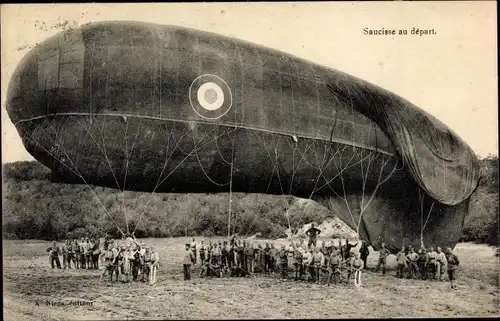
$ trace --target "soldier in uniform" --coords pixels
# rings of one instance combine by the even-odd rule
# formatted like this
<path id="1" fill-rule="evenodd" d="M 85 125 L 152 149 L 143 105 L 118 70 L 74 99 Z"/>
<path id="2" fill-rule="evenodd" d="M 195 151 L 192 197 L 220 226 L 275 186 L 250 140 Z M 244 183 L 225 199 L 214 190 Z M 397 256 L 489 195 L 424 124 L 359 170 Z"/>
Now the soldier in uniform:
<path id="1" fill-rule="evenodd" d="M 417 263 L 420 276 L 422 280 L 426 280 L 427 278 L 427 272 L 426 268 L 427 256 L 426 249 L 422 247 L 418 251 L 418 256 Z"/>
<path id="2" fill-rule="evenodd" d="M 75 254 L 74 250 L 75 250 L 74 244 L 71 240 L 67 240 L 67 246 L 66 244 L 67 251 L 67 255 L 68 267 L 70 270 L 72 261 L 76 268 L 76 265 Z"/>
<path id="3" fill-rule="evenodd" d="M 80 268 L 80 258 L 81 254 L 80 247 L 79 243 L 77 239 L 75 239 L 73 243 L 74 254 L 75 260 L 75 268 L 78 269 Z"/>
<path id="4" fill-rule="evenodd" d="M 419 273 L 418 262 L 419 255 L 415 252 L 413 248 L 411 248 L 409 253 L 407 256 L 407 262 L 409 273 L 409 278 L 416 279 L 420 278 L 419 277 Z"/>
<path id="5" fill-rule="evenodd" d="M 451 288 L 453 289 L 456 287 L 453 283 L 454 279 L 455 281 L 457 277 L 458 267 L 460 262 L 459 261 L 458 257 L 453 253 L 451 248 L 447 248 L 446 253 L 447 251 L 446 257 L 447 261 L 448 277 L 451 284 Z"/>
<path id="6" fill-rule="evenodd" d="M 369 251 L 368 244 L 364 241 L 362 241 L 361 247 L 359 253 L 360 253 L 360 257 L 363 262 L 363 269 L 367 269 L 367 259 L 369 255 L 370 252 Z"/>
<path id="7" fill-rule="evenodd" d="M 437 256 L 437 253 L 435 252 L 433 247 L 430 247 L 428 252 L 427 253 L 426 270 L 428 275 L 431 280 L 435 280 L 436 278 L 437 269 L 437 264 L 436 260 Z"/>
<path id="8" fill-rule="evenodd" d="M 185 253 L 183 261 L 183 268 L 184 280 L 186 281 L 191 279 L 191 265 L 193 261 L 193 253 L 188 242 L 185 245 Z"/>
<path id="9" fill-rule="evenodd" d="M 379 251 L 379 259 L 376 267 L 375 272 L 378 272 L 379 271 L 381 266 L 383 265 L 383 274 L 387 273 L 386 272 L 386 261 L 388 254 L 389 256 L 389 252 L 386 248 L 384 243 L 381 244 L 381 248 Z"/>
<path id="10" fill-rule="evenodd" d="M 249 242 L 246 243 L 245 252 L 245 258 L 246 262 L 244 270 L 252 273 L 254 272 L 254 268 L 255 264 L 258 264 L 258 262 L 255 262 L 254 259 L 255 258 L 254 254 L 254 250 L 251 243 Z"/>
<path id="11" fill-rule="evenodd" d="M 199 253 L 201 265 L 202 263 L 202 266 L 205 260 L 205 254 L 206 248 L 204 244 L 204 243 L 203 239 L 200 244 Z"/>
<path id="12" fill-rule="evenodd" d="M 150 249 L 149 247 L 146 247 L 143 259 L 144 261 L 143 269 L 141 277 L 141 281 L 144 282 L 148 282 L 150 277 L 151 269 L 151 264 L 152 258 L 151 254 Z M 195 256 L 195 255 L 196 254 L 192 255 Z"/>
<path id="13" fill-rule="evenodd" d="M 193 256 L 193 265 L 196 265 L 197 261 L 197 243 L 195 239 L 195 237 L 193 237 L 190 245 L 194 255 Z"/>
<path id="14" fill-rule="evenodd" d="M 397 253 L 396 257 L 398 268 L 397 277 L 399 278 L 403 278 L 404 274 L 404 269 L 406 264 L 407 258 L 405 254 L 405 247 L 403 246 L 400 252 Z"/>
<path id="15" fill-rule="evenodd" d="M 306 231 L 306 235 L 309 237 L 308 246 L 309 247 L 311 246 L 316 247 L 317 237 L 321 232 L 322 231 L 316 228 L 315 229 L 314 223 L 312 223 L 310 228 Z"/>
<path id="16" fill-rule="evenodd" d="M 284 245 L 282 245 L 280 250 L 278 254 L 280 266 L 281 273 L 281 277 L 284 279 L 286 279 L 288 275 L 288 251 L 286 250 Z"/>
<path id="17" fill-rule="evenodd" d="M 159 266 L 159 255 L 154 248 L 155 247 L 151 247 L 151 274 L 150 283 L 151 285 L 156 283 L 157 277 L 157 273 Z M 200 263 L 203 264 L 203 262 Z"/>
<path id="18" fill-rule="evenodd" d="M 329 260 L 329 284 L 331 284 L 333 279 L 333 281 L 336 285 L 338 280 L 340 283 L 340 265 L 342 261 L 342 258 L 339 251 L 335 248 L 331 252 Z"/>
<path id="19" fill-rule="evenodd" d="M 68 262 L 67 247 L 67 241 L 65 241 L 60 248 L 61 250 L 61 254 L 63 258 L 63 269 L 66 269 L 68 265 L 67 260 Z"/>
<path id="20" fill-rule="evenodd" d="M 360 287 L 361 285 L 361 277 L 363 266 L 363 262 L 360 258 L 359 254 L 357 253 L 356 253 L 351 264 L 351 267 L 354 273 L 354 283 L 356 287 Z"/>
<path id="21" fill-rule="evenodd" d="M 265 273 L 270 273 L 271 271 L 271 257 L 272 259 L 271 249 L 269 243 L 266 243 L 264 250 L 264 269 Z"/>
<path id="22" fill-rule="evenodd" d="M 302 249 L 296 246 L 294 247 L 293 256 L 293 263 L 295 275 L 294 274 L 294 279 L 295 281 L 302 280 L 303 272 L 303 265 L 302 267 L 303 259 L 303 254 Z"/>
<path id="23" fill-rule="evenodd" d="M 444 278 L 447 267 L 447 261 L 445 253 L 442 251 L 441 247 L 437 247 L 436 266 L 436 279 L 440 281 L 444 281 Z"/>
<path id="24" fill-rule="evenodd" d="M 51 264 L 52 269 L 53 269 L 57 266 L 58 269 L 61 269 L 61 266 L 59 256 L 61 252 L 60 248 L 57 245 L 56 241 L 53 241 L 52 246 L 47 249 L 47 252 L 49 252 L 49 260 Z"/>
<path id="25" fill-rule="evenodd" d="M 316 247 L 315 252 L 313 255 L 314 267 L 314 273 L 317 279 L 316 280 L 316 281 L 319 285 L 321 281 L 321 272 L 325 262 L 325 259 L 323 253 L 321 252 L 319 247 Z"/>

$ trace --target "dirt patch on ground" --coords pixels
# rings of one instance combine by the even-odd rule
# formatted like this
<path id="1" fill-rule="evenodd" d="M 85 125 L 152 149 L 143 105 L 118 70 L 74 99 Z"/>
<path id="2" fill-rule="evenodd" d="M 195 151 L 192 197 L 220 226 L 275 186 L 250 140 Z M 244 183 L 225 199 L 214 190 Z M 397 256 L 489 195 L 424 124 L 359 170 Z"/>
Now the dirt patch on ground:
<path id="1" fill-rule="evenodd" d="M 146 243 L 154 246 L 159 251 L 161 260 L 157 285 L 151 286 L 141 283 L 126 284 L 99 282 L 100 271 L 72 270 L 54 270 L 50 268 L 45 250 L 50 244 L 44 242 L 4 241 L 4 320 L 73 320 L 166 318 L 181 319 L 234 318 L 308 318 L 419 317 L 466 316 L 499 316 L 498 275 L 498 258 L 493 256 L 493 250 L 485 245 L 459 244 L 455 251 L 462 261 L 457 290 L 451 290 L 448 282 L 436 282 L 398 279 L 394 277 L 395 258 L 390 256 L 389 263 L 391 267 L 386 276 L 368 271 L 363 274 L 363 287 L 315 285 L 259 275 L 251 278 L 233 278 L 211 279 L 199 278 L 199 266 L 194 267 L 192 281 L 184 282 L 182 278 L 182 264 L 183 245 L 189 238 L 145 239 Z M 376 264 L 377 253 L 372 252 L 367 263 L 371 268 Z M 255 240 L 252 242 L 265 244 L 267 240 Z M 269 241 L 279 245 L 287 241 Z"/>

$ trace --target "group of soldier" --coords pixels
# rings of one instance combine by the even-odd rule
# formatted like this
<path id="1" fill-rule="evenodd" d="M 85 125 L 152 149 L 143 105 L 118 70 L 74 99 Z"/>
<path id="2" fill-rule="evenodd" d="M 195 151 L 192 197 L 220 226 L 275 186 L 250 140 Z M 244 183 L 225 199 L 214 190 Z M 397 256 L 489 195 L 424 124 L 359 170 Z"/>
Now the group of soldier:
<path id="1" fill-rule="evenodd" d="M 71 269 L 73 267 L 77 269 L 99 269 L 100 240 L 98 239 L 86 237 L 82 237 L 81 240 L 65 240 L 62 245 L 58 246 L 56 241 L 53 241 L 52 246 L 47 249 L 49 256 L 49 261 L 53 269 L 56 268 L 61 269 L 61 263 L 60 258 L 62 255 L 62 269 Z"/>
<path id="2" fill-rule="evenodd" d="M 62 269 L 69 269 L 74 268 L 79 269 L 98 270 L 100 260 L 103 264 L 104 268 L 101 277 L 101 281 L 107 274 L 109 282 L 116 282 L 120 281 L 124 283 L 135 281 L 147 282 L 153 285 L 156 281 L 156 274 L 159 263 L 159 258 L 158 254 L 153 247 L 143 244 L 131 239 L 127 242 L 121 242 L 104 239 L 102 248 L 100 240 L 86 237 L 82 237 L 81 240 L 67 240 L 59 247 L 56 241 L 53 241 L 52 246 L 47 249 L 49 256 L 49 260 L 51 267 L 61 269 L 60 256 L 62 256 Z"/>
<path id="3" fill-rule="evenodd" d="M 436 250 L 432 246 L 427 249 L 423 246 L 416 251 L 412 246 L 403 247 L 396 255 L 397 267 L 397 277 L 401 278 L 405 277 L 415 279 L 444 281 L 446 273 L 453 289 L 455 286 L 453 283 L 457 276 L 458 267 L 460 263 L 458 258 L 453 252 L 451 248 L 447 248 L 444 252 L 441 247 L 437 247 Z M 383 266 L 382 274 L 385 273 L 386 258 L 390 252 L 386 248 L 383 242 L 379 254 L 379 259 L 375 271 L 379 271 L 381 266 Z"/>
<path id="4" fill-rule="evenodd" d="M 322 242 L 321 246 L 316 246 L 316 238 L 312 237 L 306 245 L 304 238 L 298 242 L 290 242 L 289 246 L 282 245 L 278 249 L 273 243 L 259 244 L 254 244 L 250 241 L 237 239 L 233 236 L 229 241 L 209 242 L 206 246 L 202 240 L 199 246 L 194 238 L 191 243 L 185 244 L 185 254 L 183 262 L 184 268 L 184 279 L 188 281 L 191 277 L 191 265 L 196 265 L 199 259 L 201 267 L 200 277 L 221 277 L 225 275 L 235 277 L 243 277 L 258 273 L 273 275 L 278 273 L 281 278 L 288 279 L 291 269 L 294 281 L 303 281 L 329 285 L 332 284 L 347 283 L 353 275 L 356 286 L 361 286 L 361 272 L 365 265 L 359 253 L 354 253 L 353 249 L 357 244 L 350 244 L 347 239 L 344 244 L 339 240 L 338 245 Z"/>
<path id="5" fill-rule="evenodd" d="M 352 250 L 358 245 L 345 240 L 344 244 L 340 239 L 337 246 L 333 241 L 322 242 L 320 246 L 316 246 L 318 230 L 313 225 L 307 233 L 309 240 L 306 245 L 304 238 L 297 243 L 292 240 L 288 246 L 282 245 L 279 249 L 273 244 L 254 244 L 250 241 L 238 239 L 234 236 L 228 241 L 209 242 L 205 245 L 203 240 L 198 245 L 194 237 L 191 243 L 185 244 L 185 253 L 183 262 L 184 280 L 191 280 L 191 266 L 200 263 L 201 269 L 200 277 L 247 276 L 257 273 L 273 275 L 279 272 L 281 278 L 287 279 L 291 270 L 295 281 L 305 281 L 328 285 L 341 283 L 346 284 L 353 278 L 355 286 L 361 286 L 361 272 L 368 269 L 367 260 L 370 252 L 368 243 L 362 241 L 359 251 Z M 396 255 L 397 265 L 397 277 L 430 280 L 444 280 L 446 273 L 453 289 L 453 282 L 456 278 L 459 262 L 458 257 L 452 252 L 451 248 L 446 248 L 446 253 L 438 246 L 435 252 L 433 246 L 427 249 L 423 247 L 415 251 L 411 246 L 403 247 Z M 379 251 L 379 259 L 374 271 L 379 272 L 380 268 L 385 275 L 387 258 L 390 253 L 383 242 Z"/>
<path id="6" fill-rule="evenodd" d="M 119 282 L 128 283 L 134 281 L 146 282 L 153 285 L 156 281 L 157 272 L 159 264 L 159 255 L 152 246 L 148 246 L 144 243 L 139 243 L 133 239 L 128 242 L 121 245 L 117 242 L 108 242 L 104 244 L 104 249 L 101 256 L 104 262 L 105 268 L 101 276 L 101 280 L 107 274 L 109 282 L 113 282 L 113 276 L 115 282 Z"/>

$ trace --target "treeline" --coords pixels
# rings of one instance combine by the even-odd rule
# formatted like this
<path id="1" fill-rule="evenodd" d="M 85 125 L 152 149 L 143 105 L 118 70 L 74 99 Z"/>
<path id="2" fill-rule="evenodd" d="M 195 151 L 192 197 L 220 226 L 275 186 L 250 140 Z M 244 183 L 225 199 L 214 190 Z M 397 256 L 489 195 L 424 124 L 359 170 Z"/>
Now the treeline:
<path id="1" fill-rule="evenodd" d="M 464 239 L 470 241 L 475 241 L 479 243 L 486 243 L 498 246 L 499 242 L 498 232 L 499 214 L 499 174 L 498 169 L 499 167 L 498 156 L 494 155 L 490 155 L 480 160 L 480 166 L 481 177 L 478 188 L 471 198 L 469 206 L 469 215 L 465 218 Z"/>
<path id="2" fill-rule="evenodd" d="M 286 237 L 285 231 L 289 228 L 296 229 L 311 221 L 320 222 L 334 215 L 325 208 L 315 203 L 295 198 L 260 194 L 233 194 L 231 208 L 231 218 L 229 218 L 229 194 L 164 194 L 129 192 L 123 192 L 107 188 L 55 183 L 50 182 L 50 171 L 38 162 L 17 162 L 3 165 L 3 188 L 4 192 L 2 222 L 4 238 L 31 239 L 63 239 L 69 237 L 80 237 L 87 234 L 96 235 L 106 234 L 116 237 L 121 237 L 121 232 L 134 231 L 135 237 L 169 237 L 193 235 L 211 236 L 228 234 L 228 224 L 230 219 L 231 234 L 253 235 L 259 233 L 263 237 L 269 238 Z M 498 245 L 498 156 L 489 156 L 481 160 L 481 181 L 470 202 L 470 214 L 466 217 L 463 240 Z"/>
<path id="3" fill-rule="evenodd" d="M 259 233 L 262 237 L 271 238 L 286 237 L 285 231 L 289 228 L 296 229 L 312 221 L 321 222 L 325 219 L 333 216 L 327 209 L 317 204 L 292 197 L 283 197 L 259 194 L 233 194 L 232 200 L 231 218 L 229 218 L 229 194 L 163 194 L 130 192 L 92 186 L 51 183 L 49 170 L 37 162 L 18 162 L 4 165 L 4 177 L 3 228 L 4 238 L 31 239 L 61 239 L 69 237 L 80 237 L 87 234 L 97 235 L 105 233 L 115 237 L 121 237 L 122 233 L 133 232 L 136 237 L 169 237 L 195 235 L 213 236 L 218 235 L 227 235 L 229 226 L 231 234 L 252 235 Z"/>

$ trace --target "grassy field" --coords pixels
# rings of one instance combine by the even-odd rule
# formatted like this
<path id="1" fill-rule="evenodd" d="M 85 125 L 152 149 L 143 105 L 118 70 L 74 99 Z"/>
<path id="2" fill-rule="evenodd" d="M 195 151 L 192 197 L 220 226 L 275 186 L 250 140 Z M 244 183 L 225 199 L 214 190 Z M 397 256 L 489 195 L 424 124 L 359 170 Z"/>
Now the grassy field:
<path id="1" fill-rule="evenodd" d="M 391 256 L 388 263 L 391 268 L 385 276 L 369 271 L 363 274 L 363 287 L 314 285 L 269 277 L 207 279 L 198 277 L 199 267 L 194 268 L 192 281 L 183 281 L 181 264 L 184 244 L 188 238 L 144 239 L 146 244 L 155 246 L 160 255 L 161 262 L 157 284 L 153 286 L 140 283 L 127 284 L 99 282 L 100 271 L 50 269 L 46 250 L 50 242 L 32 241 L 4 241 L 3 253 L 4 275 L 4 320 L 64 320 L 145 319 L 166 318 L 170 319 L 287 318 L 354 318 L 477 316 L 499 316 L 499 262 L 491 247 L 472 244 L 459 244 L 455 250 L 461 261 L 458 288 L 452 291 L 448 282 L 436 282 L 400 279 L 395 278 L 395 258 Z M 372 267 L 376 264 L 377 253 L 372 251 L 367 264 Z M 78 301 L 81 305 L 70 305 L 71 301 Z M 58 305 L 48 306 L 47 301 Z M 273 241 L 277 246 L 283 242 Z M 263 244 L 267 241 L 253 241 Z"/>

